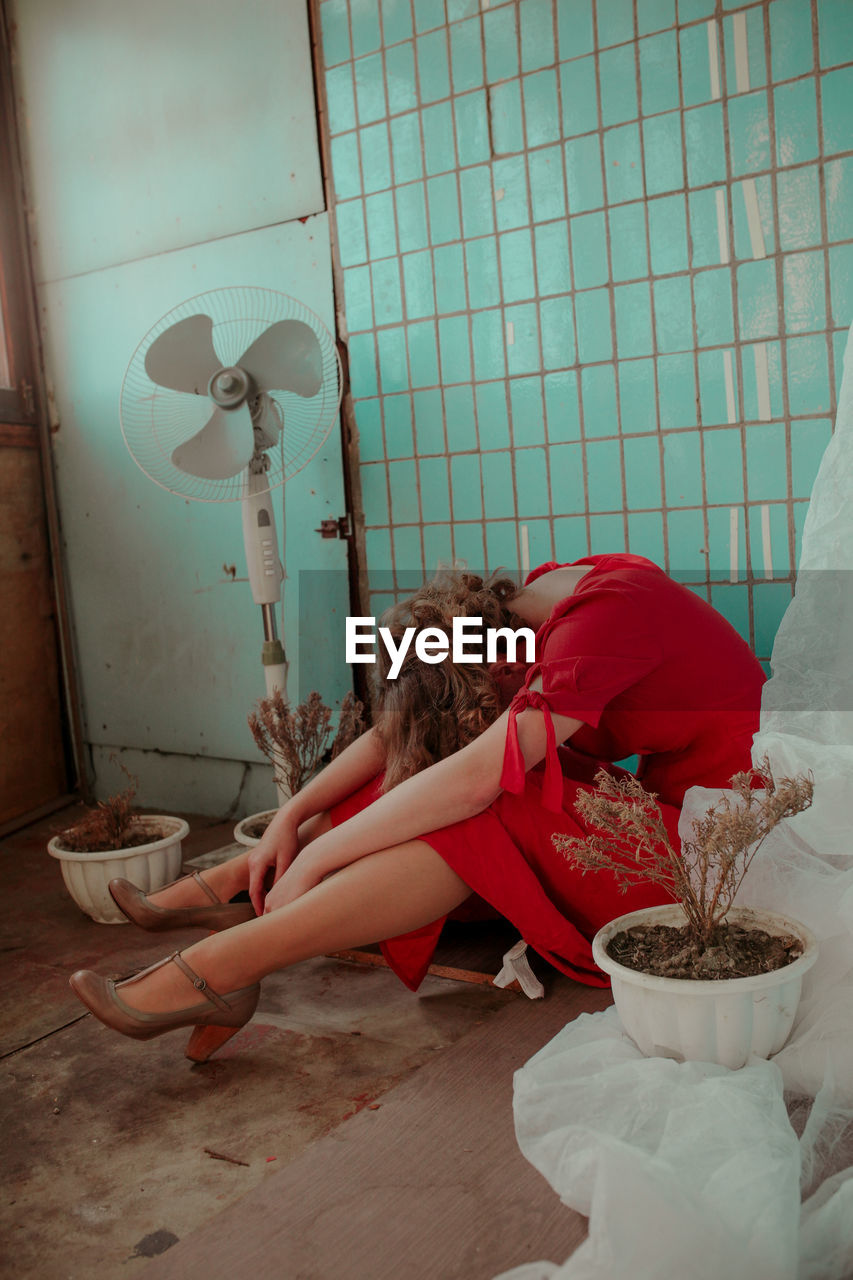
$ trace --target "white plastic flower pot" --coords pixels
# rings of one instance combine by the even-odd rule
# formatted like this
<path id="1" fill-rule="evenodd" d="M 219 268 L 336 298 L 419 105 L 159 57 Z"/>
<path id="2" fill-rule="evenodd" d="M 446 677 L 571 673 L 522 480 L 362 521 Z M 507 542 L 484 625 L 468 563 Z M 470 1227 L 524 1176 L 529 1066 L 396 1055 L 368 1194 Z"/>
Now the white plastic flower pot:
<path id="1" fill-rule="evenodd" d="M 260 837 L 249 835 L 246 829 L 256 822 L 263 819 L 272 819 L 279 810 L 271 809 L 250 815 L 243 819 L 235 826 L 234 833 L 235 841 L 248 848 L 254 847 L 259 843 Z"/>
<path id="2" fill-rule="evenodd" d="M 716 980 L 676 979 L 656 976 L 621 965 L 607 954 L 607 946 L 614 935 L 637 924 L 682 926 L 686 920 L 680 905 L 672 904 L 635 911 L 611 921 L 595 935 L 592 945 L 595 963 L 611 977 L 614 1000 L 624 1028 L 645 1055 L 712 1062 L 735 1069 L 744 1066 L 751 1054 L 764 1059 L 779 1051 L 789 1036 L 799 1000 L 803 975 L 817 960 L 818 942 L 804 925 L 776 913 L 745 908 L 730 910 L 727 919 L 742 926 L 760 928 L 773 935 L 794 935 L 802 941 L 803 954 L 787 967 L 755 976 Z"/>
<path id="3" fill-rule="evenodd" d="M 147 893 L 152 893 L 180 876 L 182 861 L 181 843 L 190 830 L 186 820 L 170 816 L 146 815 L 135 820 L 142 830 L 165 831 L 166 835 L 131 848 L 92 852 L 69 851 L 60 847 L 61 836 L 54 836 L 47 845 L 50 855 L 60 861 L 64 882 L 76 904 L 96 922 L 108 924 L 128 923 L 126 918 L 113 901 L 107 888 L 112 878 L 125 878 Z"/>

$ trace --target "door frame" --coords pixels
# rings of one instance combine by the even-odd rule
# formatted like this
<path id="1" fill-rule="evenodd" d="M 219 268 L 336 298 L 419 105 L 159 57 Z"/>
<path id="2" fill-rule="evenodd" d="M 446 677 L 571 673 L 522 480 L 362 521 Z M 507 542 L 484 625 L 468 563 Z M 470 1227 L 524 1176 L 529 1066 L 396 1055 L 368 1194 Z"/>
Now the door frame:
<path id="1" fill-rule="evenodd" d="M 1 826 L 0 837 L 82 797 L 88 803 L 92 797 L 86 758 L 71 619 L 63 564 L 60 525 L 52 459 L 49 403 L 43 366 L 29 232 L 25 212 L 28 208 L 19 141 L 11 39 L 6 5 L 0 0 L 0 175 L 11 198 L 0 203 L 0 287 L 7 326 L 11 389 L 0 388 L 0 444 L 37 448 L 39 454 L 58 640 L 58 654 L 63 703 L 67 774 L 73 790 Z"/>
<path id="2" fill-rule="evenodd" d="M 348 540 L 348 555 L 350 600 L 353 613 L 360 616 L 368 612 L 369 594 L 365 540 L 365 525 L 359 466 L 358 433 L 350 385 L 348 346 L 342 334 L 346 333 L 343 279 L 336 225 L 327 101 L 322 60 L 320 0 L 306 0 L 311 49 L 318 146 L 325 207 L 327 212 L 332 260 L 332 286 L 335 311 L 335 336 L 342 369 L 342 392 L 340 410 L 341 437 L 345 506 L 351 517 L 351 535 Z M 357 664 L 351 670 L 356 695 L 371 713 L 375 692 L 363 665 Z"/>

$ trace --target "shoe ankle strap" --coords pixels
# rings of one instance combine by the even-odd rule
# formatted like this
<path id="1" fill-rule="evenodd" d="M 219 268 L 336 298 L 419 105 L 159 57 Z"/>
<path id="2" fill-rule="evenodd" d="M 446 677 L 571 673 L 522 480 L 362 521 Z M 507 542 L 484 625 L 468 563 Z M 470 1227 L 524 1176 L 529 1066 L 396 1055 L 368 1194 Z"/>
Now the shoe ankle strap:
<path id="1" fill-rule="evenodd" d="M 202 889 L 211 901 L 215 904 L 220 904 L 221 900 L 209 885 L 203 879 L 198 871 L 193 873 L 194 879 Z"/>
<path id="2" fill-rule="evenodd" d="M 201 993 L 212 1003 L 224 1011 L 230 1011 L 230 1006 L 219 994 L 209 987 L 205 979 L 199 976 L 183 959 L 180 953 L 176 952 L 170 958 L 191 982 L 195 989 Z"/>

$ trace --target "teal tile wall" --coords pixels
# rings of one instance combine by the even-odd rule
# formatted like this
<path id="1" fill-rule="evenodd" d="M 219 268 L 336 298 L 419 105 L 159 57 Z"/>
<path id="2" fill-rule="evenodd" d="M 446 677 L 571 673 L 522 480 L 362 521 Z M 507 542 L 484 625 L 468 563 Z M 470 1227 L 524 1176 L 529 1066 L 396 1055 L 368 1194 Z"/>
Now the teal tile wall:
<path id="1" fill-rule="evenodd" d="M 648 555 L 713 601 L 766 659 L 791 591 L 810 489 L 831 430 L 845 331 L 853 319 L 853 4 L 843 0 L 489 0 L 316 0 L 343 328 L 349 349 L 369 579 L 376 609 L 442 560 L 511 568 L 621 548 Z"/>

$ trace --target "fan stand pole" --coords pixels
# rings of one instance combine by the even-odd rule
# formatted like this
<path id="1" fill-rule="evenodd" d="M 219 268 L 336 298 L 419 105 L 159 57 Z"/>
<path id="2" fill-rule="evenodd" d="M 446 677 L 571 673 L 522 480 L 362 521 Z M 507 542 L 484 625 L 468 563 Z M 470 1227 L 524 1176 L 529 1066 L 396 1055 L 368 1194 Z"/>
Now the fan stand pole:
<path id="1" fill-rule="evenodd" d="M 264 639 L 262 650 L 262 661 L 264 670 L 266 693 L 268 697 L 278 691 L 287 699 L 287 678 L 288 666 L 284 649 L 278 637 L 274 608 L 272 604 L 261 605 L 263 615 Z M 290 797 L 290 793 L 285 784 L 277 776 L 276 787 L 279 806 L 283 805 Z M 281 770 L 277 769 L 276 773 L 280 776 Z"/>
<path id="2" fill-rule="evenodd" d="M 247 470 L 242 505 L 242 520 L 249 581 L 254 601 L 262 608 L 264 639 L 262 650 L 266 697 L 279 691 L 286 701 L 288 666 L 284 649 L 278 637 L 275 606 L 280 601 L 284 572 L 279 557 L 272 496 L 267 483 L 264 467 L 260 465 Z M 279 805 L 285 803 L 291 795 L 283 783 L 276 781 Z M 282 771 L 278 766 L 275 771 L 279 776 Z"/>
<path id="3" fill-rule="evenodd" d="M 263 615 L 264 639 L 262 650 L 262 662 L 264 670 L 266 696 L 269 697 L 279 691 L 286 700 L 287 696 L 287 678 L 288 666 L 284 649 L 278 637 L 273 604 L 265 603 L 261 605 Z M 283 805 L 290 797 L 290 792 L 280 778 L 282 772 L 280 768 L 276 768 L 276 788 L 279 806 Z"/>
<path id="4" fill-rule="evenodd" d="M 262 661 L 264 670 L 266 693 L 268 697 L 278 690 L 286 699 L 287 693 L 287 679 L 288 665 L 283 647 L 278 637 L 273 604 L 262 604 L 264 640 L 262 652 Z"/>

